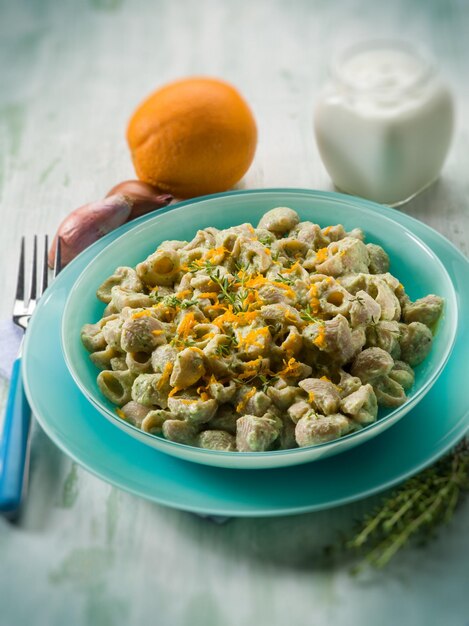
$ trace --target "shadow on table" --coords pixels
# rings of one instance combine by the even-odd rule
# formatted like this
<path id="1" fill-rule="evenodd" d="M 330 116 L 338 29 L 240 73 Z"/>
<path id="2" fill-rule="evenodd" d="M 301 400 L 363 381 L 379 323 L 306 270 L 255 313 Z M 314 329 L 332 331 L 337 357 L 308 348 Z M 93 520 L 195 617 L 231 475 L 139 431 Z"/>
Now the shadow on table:
<path id="1" fill-rule="evenodd" d="M 177 511 L 167 511 L 167 515 L 177 518 L 178 531 L 202 545 L 200 549 L 226 556 L 228 560 L 232 560 L 261 563 L 266 566 L 273 565 L 296 570 L 333 570 L 339 562 L 341 567 L 354 564 L 351 558 L 340 549 L 341 540 L 352 531 L 356 521 L 375 504 L 378 498 L 374 497 L 355 503 L 323 511 L 299 515 L 270 518 L 231 518 L 220 524 L 193 514 L 183 514 Z"/>
<path id="2" fill-rule="evenodd" d="M 27 490 L 21 510 L 12 522 L 23 529 L 38 531 L 44 530 L 48 526 L 50 519 L 54 512 L 54 508 L 57 504 L 57 495 L 60 491 L 60 484 L 63 479 L 64 465 L 70 462 L 61 451 L 47 436 L 37 423 L 32 422 L 30 465 L 28 475 L 32 478 L 27 486 Z"/>

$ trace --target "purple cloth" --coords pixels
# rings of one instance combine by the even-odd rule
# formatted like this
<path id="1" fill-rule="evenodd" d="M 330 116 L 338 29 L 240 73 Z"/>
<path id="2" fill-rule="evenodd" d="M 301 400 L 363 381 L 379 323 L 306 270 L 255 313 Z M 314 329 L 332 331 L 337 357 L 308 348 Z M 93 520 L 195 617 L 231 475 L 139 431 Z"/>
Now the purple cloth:
<path id="1" fill-rule="evenodd" d="M 19 328 L 9 319 L 0 320 L 0 376 L 6 379 L 10 378 L 13 364 L 18 354 L 18 352 L 24 332 Z"/>

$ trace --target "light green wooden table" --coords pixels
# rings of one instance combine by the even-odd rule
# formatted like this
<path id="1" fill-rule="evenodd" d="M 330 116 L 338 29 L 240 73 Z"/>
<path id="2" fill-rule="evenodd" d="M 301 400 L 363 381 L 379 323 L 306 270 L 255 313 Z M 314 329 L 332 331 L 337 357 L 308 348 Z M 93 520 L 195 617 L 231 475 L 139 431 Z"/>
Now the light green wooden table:
<path id="1" fill-rule="evenodd" d="M 2 278 L 0 317 L 8 316 L 13 296 L 19 235 L 54 231 L 60 219 L 74 207 L 101 196 L 118 181 L 134 176 L 123 134 L 128 116 L 140 99 L 159 84 L 182 75 L 201 73 L 224 77 L 238 85 L 254 108 L 261 136 L 255 161 L 243 184 L 247 187 L 295 186 L 331 189 L 330 181 L 319 159 L 311 130 L 312 104 L 326 73 L 326 61 L 339 46 L 369 36 L 405 36 L 429 46 L 452 83 L 458 103 L 458 125 L 454 143 L 441 180 L 403 210 L 438 229 L 464 251 L 468 253 L 469 147 L 469 3 L 438 0 L 401 0 L 392 2 L 320 0 L 146 1 L 114 0 L 0 1 L 0 251 Z M 23 516 L 17 526 L 0 519 L 0 626 L 119 626 L 123 625 L 194 626 L 349 626 L 469 626 L 469 502 L 464 505 L 448 528 L 425 550 L 411 550 L 398 557 L 388 569 L 359 580 L 350 577 L 346 563 L 328 570 L 321 566 L 321 549 L 373 503 L 369 500 L 323 513 L 275 519 L 234 520 L 221 527 L 191 515 L 148 503 L 105 484 L 72 463 L 36 427 L 32 449 L 30 490 Z M 7 389 L 3 380 L 1 405 Z"/>

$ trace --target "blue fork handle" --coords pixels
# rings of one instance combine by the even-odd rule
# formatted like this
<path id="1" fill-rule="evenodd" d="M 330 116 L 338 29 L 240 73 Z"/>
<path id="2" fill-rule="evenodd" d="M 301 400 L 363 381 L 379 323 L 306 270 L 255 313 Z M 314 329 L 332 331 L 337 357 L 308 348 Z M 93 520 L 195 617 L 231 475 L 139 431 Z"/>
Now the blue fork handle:
<path id="1" fill-rule="evenodd" d="M 0 512 L 14 512 L 19 509 L 22 498 L 28 449 L 28 444 L 31 416 L 31 411 L 25 395 L 21 369 L 21 358 L 17 358 L 13 366 L 6 411 L 0 433 Z"/>

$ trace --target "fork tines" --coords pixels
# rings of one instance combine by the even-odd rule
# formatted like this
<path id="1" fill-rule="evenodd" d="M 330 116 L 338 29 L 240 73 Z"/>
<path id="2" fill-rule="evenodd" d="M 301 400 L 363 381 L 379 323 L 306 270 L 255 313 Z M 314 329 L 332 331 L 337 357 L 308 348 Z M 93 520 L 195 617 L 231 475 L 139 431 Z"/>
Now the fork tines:
<path id="1" fill-rule="evenodd" d="M 54 278 L 59 274 L 62 268 L 62 257 L 61 253 L 62 249 L 62 240 L 60 236 L 58 236 L 57 239 L 55 256 L 54 265 Z"/>
<path id="2" fill-rule="evenodd" d="M 25 285 L 25 239 L 24 235 L 21 239 L 21 249 L 19 265 L 17 282 L 16 297 L 16 301 L 24 301 Z"/>
<path id="3" fill-rule="evenodd" d="M 38 244 L 38 238 L 35 234 L 33 241 L 33 251 L 30 268 L 29 294 L 26 298 L 26 246 L 25 237 L 22 237 L 17 286 L 13 314 L 13 321 L 19 326 L 25 329 L 39 299 L 47 288 L 49 280 L 48 259 L 48 236 L 44 235 L 43 247 L 41 257 L 40 283 L 38 285 L 38 267 L 39 263 Z M 61 248 L 62 242 L 60 236 L 57 241 L 56 255 L 53 273 L 54 279 L 61 270 Z"/>

